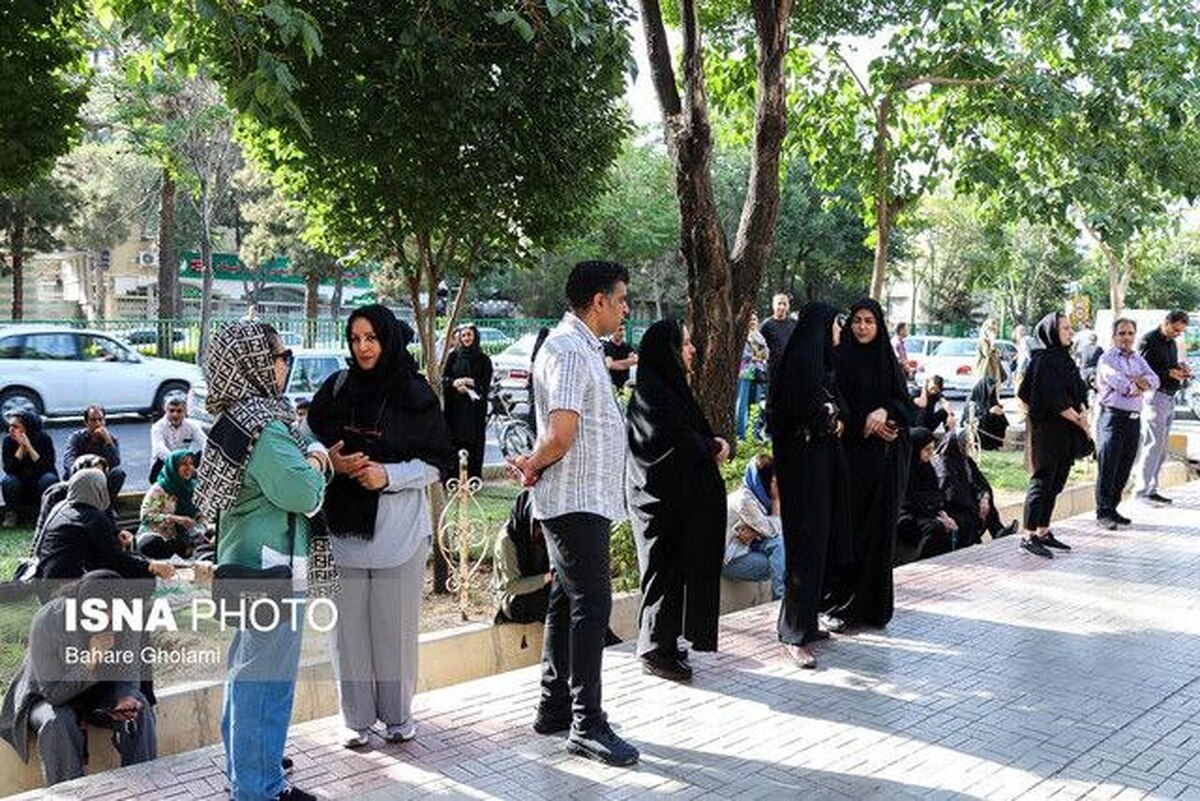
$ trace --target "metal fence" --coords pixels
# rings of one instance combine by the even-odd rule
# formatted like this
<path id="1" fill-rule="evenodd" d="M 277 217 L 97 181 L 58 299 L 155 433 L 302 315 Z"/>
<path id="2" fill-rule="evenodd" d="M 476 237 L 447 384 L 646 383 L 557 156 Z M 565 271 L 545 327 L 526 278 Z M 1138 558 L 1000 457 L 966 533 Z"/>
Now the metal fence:
<path id="1" fill-rule="evenodd" d="M 169 342 L 169 357 L 193 362 L 200 343 L 200 320 L 196 318 L 174 319 L 34 320 L 21 321 L 21 325 L 67 326 L 106 333 L 125 342 L 143 354 L 157 355 L 159 338 Z M 259 315 L 256 319 L 272 326 L 282 334 L 288 346 L 340 350 L 345 349 L 345 320 L 326 317 L 310 320 L 304 317 Z M 474 323 L 479 329 L 482 349 L 491 354 L 499 353 L 525 335 L 534 334 L 542 327 L 552 327 L 560 321 L 556 318 L 466 318 L 458 324 Z M 650 321 L 628 320 L 626 326 L 627 339 L 635 346 Z M 236 321 L 244 318 L 216 317 L 211 321 L 214 330 L 222 324 Z M 445 324 L 442 320 L 438 325 L 439 342 Z M 420 347 L 414 347 L 413 351 L 420 358 Z"/>

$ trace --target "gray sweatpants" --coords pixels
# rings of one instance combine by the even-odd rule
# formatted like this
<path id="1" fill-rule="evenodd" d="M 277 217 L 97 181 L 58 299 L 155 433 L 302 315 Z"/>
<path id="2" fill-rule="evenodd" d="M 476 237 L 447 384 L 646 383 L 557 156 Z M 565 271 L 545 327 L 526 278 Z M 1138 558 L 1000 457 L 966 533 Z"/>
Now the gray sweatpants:
<path id="1" fill-rule="evenodd" d="M 339 566 L 341 593 L 337 596 L 338 622 L 333 634 L 334 663 L 344 724 L 354 730 L 366 730 L 378 720 L 386 726 L 408 726 L 412 719 L 411 707 L 417 684 L 419 622 L 425 567 L 429 546 L 425 541 L 408 561 L 396 567 L 384 569 L 368 569 Z"/>
<path id="2" fill-rule="evenodd" d="M 66 705 L 55 707 L 45 701 L 39 701 L 30 710 L 29 726 L 37 733 L 38 748 L 44 781 L 48 786 L 80 777 L 84 772 L 84 759 L 86 748 L 86 734 L 74 710 Z M 127 733 L 122 724 L 111 724 L 122 727 L 117 736 L 116 746 L 121 757 L 121 766 L 128 766 L 152 760 L 156 757 L 156 736 L 154 711 L 137 691 L 128 693 L 142 702 L 142 709 Z M 119 700 L 114 692 L 110 697 L 96 700 L 98 707 L 109 708 Z"/>
<path id="3" fill-rule="evenodd" d="M 1141 497 L 1157 493 L 1159 473 L 1167 456 L 1169 435 L 1175 413 L 1174 396 L 1155 390 L 1144 399 L 1141 426 L 1141 449 L 1135 471 L 1135 495 Z"/>

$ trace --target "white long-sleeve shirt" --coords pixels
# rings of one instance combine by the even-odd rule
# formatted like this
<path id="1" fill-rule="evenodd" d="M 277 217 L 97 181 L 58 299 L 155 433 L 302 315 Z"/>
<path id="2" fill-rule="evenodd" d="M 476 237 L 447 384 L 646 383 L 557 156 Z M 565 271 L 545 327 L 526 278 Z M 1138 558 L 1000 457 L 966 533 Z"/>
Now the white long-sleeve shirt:
<path id="1" fill-rule="evenodd" d="M 163 416 L 152 425 L 150 433 L 151 439 L 151 460 L 165 459 L 174 450 L 187 450 L 194 453 L 201 452 L 205 447 L 207 438 L 200 426 L 192 420 L 184 418 L 178 427 L 172 426 L 167 417 Z"/>
<path id="2" fill-rule="evenodd" d="M 743 486 L 730 493 L 727 498 L 727 527 L 724 565 L 748 552 L 750 547 L 738 539 L 737 534 L 744 529 L 754 530 L 760 537 L 774 537 L 782 534 L 782 524 L 780 516 L 773 516 L 765 512 L 755 496 Z"/>

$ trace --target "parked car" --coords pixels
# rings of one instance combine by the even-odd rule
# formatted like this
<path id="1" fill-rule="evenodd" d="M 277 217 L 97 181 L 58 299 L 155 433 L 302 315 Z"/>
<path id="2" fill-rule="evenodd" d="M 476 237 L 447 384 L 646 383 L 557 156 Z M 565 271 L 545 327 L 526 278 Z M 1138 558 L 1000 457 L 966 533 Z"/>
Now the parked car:
<path id="1" fill-rule="evenodd" d="M 905 349 L 908 359 L 909 370 L 915 373 L 920 372 L 925 360 L 945 337 L 928 335 L 913 335 L 905 338 Z"/>
<path id="2" fill-rule="evenodd" d="M 137 329 L 125 332 L 121 337 L 126 343 L 137 346 L 140 345 L 155 345 L 158 341 L 158 333 L 156 329 L 150 328 L 144 329 Z M 173 329 L 171 335 L 172 342 L 176 344 L 182 344 L 186 339 L 186 334 L 182 331 L 177 329 Z"/>
<path id="3" fill-rule="evenodd" d="M 159 413 L 166 398 L 172 394 L 185 395 L 202 377 L 199 368 L 187 363 L 143 355 L 114 337 L 98 331 L 61 327 L 11 325 L 0 330 L 0 414 L 6 415 L 21 408 L 52 416 L 80 415 L 89 404 L 99 404 L 111 413 L 135 412 L 152 415 Z"/>
<path id="4" fill-rule="evenodd" d="M 514 414 L 527 413 L 529 404 L 528 385 L 532 350 L 538 335 L 534 332 L 523 335 L 517 340 L 502 351 L 492 357 L 493 369 L 493 384 L 496 385 L 510 397 L 514 405 Z"/>
<path id="5" fill-rule="evenodd" d="M 915 378 L 920 386 L 927 376 L 939 375 L 943 378 L 945 391 L 968 394 L 979 380 L 975 372 L 978 339 L 972 338 L 947 338 L 939 342 L 931 354 L 925 358 Z M 1011 390 L 1011 379 L 1016 356 L 1016 344 L 1006 340 L 998 340 L 997 345 L 1001 353 L 1001 365 L 1004 377 L 1000 390 Z"/>
<path id="6" fill-rule="evenodd" d="M 293 403 L 303 400 L 311 400 L 328 376 L 346 366 L 346 351 L 329 349 L 327 350 L 294 350 L 294 361 L 285 394 Z M 201 380 L 193 386 L 187 397 L 187 415 L 207 429 L 215 419 L 206 409 L 204 404 L 207 394 L 206 384 Z"/>

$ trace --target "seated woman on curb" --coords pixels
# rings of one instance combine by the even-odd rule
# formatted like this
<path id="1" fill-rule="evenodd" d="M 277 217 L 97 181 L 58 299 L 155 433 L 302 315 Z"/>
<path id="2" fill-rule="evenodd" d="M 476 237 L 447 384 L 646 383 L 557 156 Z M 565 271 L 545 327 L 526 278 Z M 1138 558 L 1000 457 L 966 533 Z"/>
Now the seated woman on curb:
<path id="1" fill-rule="evenodd" d="M 782 598 L 784 588 L 785 560 L 778 484 L 775 478 L 774 458 L 765 454 L 758 454 L 747 466 L 741 487 L 730 493 L 727 499 L 727 529 L 722 576 L 730 580 L 756 582 L 770 579 L 772 584 L 772 600 Z"/>
<path id="2" fill-rule="evenodd" d="M 932 461 L 937 443 L 931 431 L 921 427 L 910 428 L 912 448 L 912 463 L 907 487 L 896 528 L 897 544 L 896 564 L 903 564 L 954 550 L 958 547 L 959 526 L 945 510 L 945 502 Z"/>
<path id="3" fill-rule="evenodd" d="M 74 472 L 69 483 L 66 498 L 49 513 L 41 539 L 37 546 L 38 567 L 36 576 L 40 579 L 78 579 L 90 570 L 110 569 L 124 578 L 148 578 L 152 576 L 167 579 L 174 575 L 174 567 L 163 561 L 149 561 L 124 550 L 115 526 L 107 512 L 110 505 L 105 475 L 101 470 L 90 468 Z"/>
<path id="4" fill-rule="evenodd" d="M 140 525 L 137 535 L 137 550 L 148 558 L 167 559 L 174 555 L 184 558 L 191 557 L 195 548 L 205 538 L 197 528 L 198 511 L 193 500 L 196 476 L 195 455 L 188 450 L 175 450 L 167 456 L 156 480 L 145 494 L 140 510 Z"/>
<path id="5" fill-rule="evenodd" d="M 494 562 L 493 590 L 497 607 L 496 623 L 516 622 L 527 623 L 544 621 L 548 605 L 549 589 L 553 579 L 547 548 L 540 523 L 533 519 L 530 490 L 525 489 L 515 499 L 508 521 L 496 541 L 493 558 Z"/>

